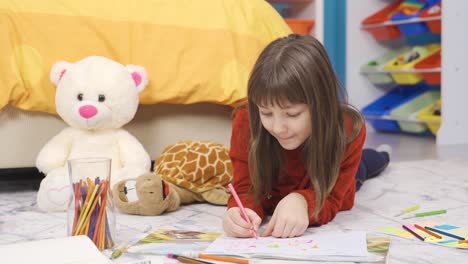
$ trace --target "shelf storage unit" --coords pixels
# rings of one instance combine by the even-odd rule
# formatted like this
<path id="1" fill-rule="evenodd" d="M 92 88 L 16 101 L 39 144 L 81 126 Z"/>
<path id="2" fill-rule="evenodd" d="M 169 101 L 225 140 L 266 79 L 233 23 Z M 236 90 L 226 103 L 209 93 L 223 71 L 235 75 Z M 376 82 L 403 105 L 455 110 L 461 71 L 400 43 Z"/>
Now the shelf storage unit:
<path id="1" fill-rule="evenodd" d="M 396 0 L 392 1 L 364 1 L 352 4 L 348 0 L 347 11 L 347 88 L 351 103 L 358 107 L 375 130 L 387 132 L 400 132 L 424 135 L 435 133 L 440 125 L 439 118 L 422 118 L 417 114 L 424 109 L 429 113 L 427 106 L 434 105 L 440 98 L 441 69 L 440 65 L 441 55 L 440 37 L 441 29 L 441 0 L 413 1 Z M 432 113 L 440 115 L 440 110 Z"/>
<path id="2" fill-rule="evenodd" d="M 466 50 L 468 46 L 468 34 L 463 33 L 465 25 L 468 25 L 468 0 L 447 0 L 442 2 L 441 24 L 439 26 L 442 32 L 441 39 L 441 45 L 443 49 L 443 56 L 438 58 L 436 53 L 432 59 L 441 61 L 441 71 L 427 71 L 428 65 L 421 67 L 427 70 L 423 74 L 441 75 L 441 100 L 429 109 L 425 109 L 418 113 L 418 119 L 440 120 L 440 128 L 437 133 L 436 143 L 441 146 L 456 144 L 468 144 L 468 118 L 463 110 L 466 105 L 468 94 L 468 90 L 465 86 L 468 73 L 468 54 Z M 347 0 L 347 22 L 346 31 L 347 37 L 346 54 L 346 86 L 351 103 L 360 109 L 384 95 L 389 89 L 380 88 L 369 81 L 365 75 L 361 74 L 361 67 L 365 62 L 378 57 L 391 50 L 392 46 L 385 45 L 375 40 L 371 34 L 361 28 L 361 22 L 370 15 L 397 1 L 383 0 L 361 0 L 357 3 L 351 0 Z M 438 106 L 443 109 L 440 116 L 429 115 L 436 110 Z M 437 25 L 433 23 L 427 23 L 429 29 L 437 29 Z M 429 129 L 433 131 L 432 123 L 428 123 Z M 428 64 L 432 64 L 429 59 Z"/>

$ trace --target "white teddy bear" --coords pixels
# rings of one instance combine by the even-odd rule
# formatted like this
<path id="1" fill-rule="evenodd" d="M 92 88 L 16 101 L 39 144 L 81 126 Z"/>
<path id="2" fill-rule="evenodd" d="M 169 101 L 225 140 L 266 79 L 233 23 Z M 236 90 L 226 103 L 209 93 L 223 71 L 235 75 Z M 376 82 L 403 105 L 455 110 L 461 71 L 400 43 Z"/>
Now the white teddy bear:
<path id="1" fill-rule="evenodd" d="M 133 119 L 138 107 L 139 101 L 138 94 L 144 89 L 148 82 L 146 71 L 143 67 L 131 65 L 126 66 L 106 58 L 97 56 L 91 56 L 75 63 L 57 62 L 52 68 L 50 75 L 51 81 L 57 86 L 55 101 L 58 114 L 70 127 L 64 129 L 44 146 L 38 155 L 36 163 L 37 168 L 47 176 L 42 180 L 38 193 L 37 200 L 38 207 L 47 211 L 66 211 L 71 193 L 70 181 L 68 176 L 67 159 L 104 157 L 111 158 L 111 186 L 123 179 L 135 178 L 149 171 L 151 163 L 150 157 L 138 140 L 121 127 Z"/>

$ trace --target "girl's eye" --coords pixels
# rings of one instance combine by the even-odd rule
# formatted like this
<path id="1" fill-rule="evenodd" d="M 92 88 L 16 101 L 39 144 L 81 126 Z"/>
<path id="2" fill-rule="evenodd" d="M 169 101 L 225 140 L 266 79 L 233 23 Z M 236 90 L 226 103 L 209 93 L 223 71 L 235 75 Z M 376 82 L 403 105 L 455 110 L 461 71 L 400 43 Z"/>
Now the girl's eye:
<path id="1" fill-rule="evenodd" d="M 272 115 L 272 113 L 268 113 L 260 112 L 261 115 L 264 116 L 268 117 Z"/>
<path id="2" fill-rule="evenodd" d="M 300 113 L 287 113 L 287 116 L 290 117 L 297 117 L 302 113 L 298 112 Z"/>

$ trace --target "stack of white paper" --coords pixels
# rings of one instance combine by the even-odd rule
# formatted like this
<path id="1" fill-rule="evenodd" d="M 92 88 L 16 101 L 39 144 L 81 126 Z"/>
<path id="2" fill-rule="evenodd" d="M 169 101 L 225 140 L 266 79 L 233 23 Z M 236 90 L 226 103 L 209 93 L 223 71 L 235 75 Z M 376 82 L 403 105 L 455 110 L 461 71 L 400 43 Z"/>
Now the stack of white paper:
<path id="1" fill-rule="evenodd" d="M 100 252 L 91 240 L 86 236 L 73 236 L 71 237 L 67 237 L 12 244 L 0 246 L 1 263 L 10 264 L 108 264 L 112 262 Z"/>

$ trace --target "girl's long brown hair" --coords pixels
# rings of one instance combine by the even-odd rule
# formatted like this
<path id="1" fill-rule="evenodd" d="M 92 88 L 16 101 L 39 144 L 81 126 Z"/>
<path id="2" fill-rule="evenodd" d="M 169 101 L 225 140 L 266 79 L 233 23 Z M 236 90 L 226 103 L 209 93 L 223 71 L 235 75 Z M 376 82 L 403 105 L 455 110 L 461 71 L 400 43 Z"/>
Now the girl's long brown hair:
<path id="1" fill-rule="evenodd" d="M 311 134 L 301 147 L 302 159 L 316 194 L 315 201 L 314 218 L 318 215 L 327 197 L 337 180 L 346 145 L 351 140 L 358 134 L 362 124 L 360 114 L 346 103 L 346 96 L 334 72 L 326 51 L 320 42 L 311 36 L 302 36 L 293 34 L 286 37 L 275 40 L 262 51 L 253 69 L 248 84 L 248 97 L 247 105 L 249 113 L 251 132 L 251 139 L 249 151 L 249 167 L 252 180 L 252 188 L 258 203 L 266 195 L 270 193 L 283 169 L 283 150 L 276 139 L 262 126 L 259 113 L 258 105 L 280 105 L 286 100 L 294 104 L 298 103 L 307 104 L 310 112 L 312 128 Z M 344 119 L 345 113 L 351 116 L 354 121 L 353 135 L 348 139 Z"/>

